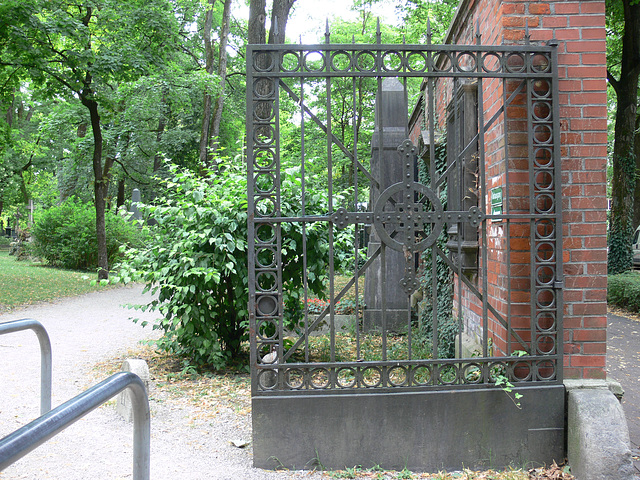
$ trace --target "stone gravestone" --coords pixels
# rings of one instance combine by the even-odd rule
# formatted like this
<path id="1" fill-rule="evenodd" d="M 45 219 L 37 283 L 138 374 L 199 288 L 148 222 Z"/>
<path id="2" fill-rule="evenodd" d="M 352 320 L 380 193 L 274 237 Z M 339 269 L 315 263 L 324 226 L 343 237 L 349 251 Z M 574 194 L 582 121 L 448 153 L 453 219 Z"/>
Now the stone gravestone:
<path id="1" fill-rule="evenodd" d="M 376 100 L 375 127 L 371 142 L 372 153 L 371 162 L 371 173 L 380 183 L 379 188 L 371 187 L 370 210 L 372 210 L 381 193 L 390 186 L 403 181 L 403 169 L 401 160 L 397 149 L 407 137 L 408 108 L 402 83 L 396 78 L 387 77 L 383 80 L 380 94 Z M 382 305 L 383 291 L 385 292 L 386 306 L 385 324 L 387 331 L 398 332 L 406 329 L 408 325 L 408 304 L 407 295 L 400 283 L 405 274 L 406 261 L 403 252 L 385 248 L 385 267 L 383 272 L 380 256 L 371 264 L 365 274 L 365 296 L 364 327 L 366 331 L 381 330 L 383 324 Z M 368 246 L 369 256 L 380 246 L 380 238 L 376 231 L 372 229 Z"/>
<path id="2" fill-rule="evenodd" d="M 139 221 L 142 217 L 141 213 L 138 208 L 138 205 L 141 201 L 141 197 L 140 190 L 136 188 L 132 192 L 132 199 L 130 209 L 130 213 L 132 213 L 132 218 Z"/>

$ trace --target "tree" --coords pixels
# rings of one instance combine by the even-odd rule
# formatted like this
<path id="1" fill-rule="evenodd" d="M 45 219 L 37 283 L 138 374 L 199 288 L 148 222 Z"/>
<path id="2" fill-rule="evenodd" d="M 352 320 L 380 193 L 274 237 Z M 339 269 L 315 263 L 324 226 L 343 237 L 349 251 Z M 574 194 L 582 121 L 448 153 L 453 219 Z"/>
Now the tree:
<path id="1" fill-rule="evenodd" d="M 125 2 L 109 0 L 81 3 L 58 0 L 15 0 L 4 3 L 0 9 L 0 43 L 3 55 L 2 66 L 28 70 L 32 81 L 46 90 L 51 98 L 63 97 L 69 102 L 79 101 L 88 113 L 93 138 L 92 166 L 94 181 L 94 204 L 96 211 L 96 234 L 98 247 L 99 279 L 108 278 L 108 264 L 106 243 L 105 214 L 106 200 L 114 157 L 103 155 L 106 144 L 101 116 L 104 111 L 114 107 L 110 102 L 110 95 L 119 82 L 135 80 L 163 61 L 166 53 L 174 49 L 177 25 L 172 3 L 168 0 L 132 0 Z"/>
<path id="2" fill-rule="evenodd" d="M 640 73 L 640 2 L 636 0 L 609 0 L 607 4 L 607 24 L 610 30 L 620 32 L 620 22 L 623 22 L 619 52 L 619 65 L 609 56 L 607 77 L 616 94 L 617 104 L 615 120 L 614 145 L 613 149 L 612 202 L 609 223 L 609 250 L 608 261 L 609 273 L 615 274 L 628 270 L 632 267 L 632 258 L 633 212 L 636 171 L 635 135 L 637 118 L 638 84 Z"/>

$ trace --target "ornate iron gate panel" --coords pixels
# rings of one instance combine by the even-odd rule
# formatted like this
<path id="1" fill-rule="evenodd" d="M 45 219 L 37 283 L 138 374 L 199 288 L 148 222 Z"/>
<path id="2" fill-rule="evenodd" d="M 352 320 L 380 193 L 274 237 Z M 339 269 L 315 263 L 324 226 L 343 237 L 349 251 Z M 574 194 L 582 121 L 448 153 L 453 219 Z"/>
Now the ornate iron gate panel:
<path id="1" fill-rule="evenodd" d="M 253 397 L 494 388 L 497 378 L 506 377 L 517 386 L 562 384 L 562 238 L 556 46 L 495 46 L 477 45 L 383 45 L 379 33 L 377 45 L 331 44 L 313 45 L 254 45 L 247 48 L 247 145 L 249 217 L 249 271 L 252 390 Z M 442 270 L 447 272 L 457 356 L 440 359 L 443 325 Z M 327 306 L 311 316 L 311 307 L 320 303 L 310 291 L 324 280 Z M 350 296 L 351 326 L 341 330 L 337 307 Z M 416 332 L 429 322 L 432 334 L 427 343 Z M 426 305 L 428 316 L 416 318 L 415 303 Z M 339 262 L 350 244 L 349 268 Z M 327 269 L 319 273 L 316 263 L 324 257 Z M 409 123 L 407 103 L 417 104 Z M 337 273 L 345 274 L 349 280 L 338 286 Z M 404 126 L 393 123 L 404 115 Z M 324 348 L 325 356 L 313 352 Z"/>

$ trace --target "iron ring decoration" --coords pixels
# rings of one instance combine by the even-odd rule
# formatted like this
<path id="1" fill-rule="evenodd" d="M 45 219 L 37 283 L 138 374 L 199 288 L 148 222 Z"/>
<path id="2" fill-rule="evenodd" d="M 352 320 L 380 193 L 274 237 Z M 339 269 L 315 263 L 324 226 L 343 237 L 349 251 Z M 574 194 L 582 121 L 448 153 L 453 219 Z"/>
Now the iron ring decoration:
<path id="1" fill-rule="evenodd" d="M 374 207 L 373 222 L 380 239 L 389 247 L 398 251 L 408 250 L 412 252 L 422 251 L 435 243 L 441 231 L 444 222 L 443 207 L 437 196 L 431 189 L 420 183 L 414 182 L 405 182 L 392 185 L 382 192 Z M 385 224 L 399 225 L 413 223 L 414 227 L 407 227 L 409 231 L 420 230 L 426 224 L 433 224 L 432 232 L 419 242 L 410 240 L 405 244 L 391 237 L 385 228 Z M 398 210 L 398 204 L 393 211 L 385 211 L 385 206 L 397 192 L 412 199 L 410 203 L 406 204 L 406 208 L 402 211 Z M 427 212 L 418 212 L 412 211 L 412 207 L 425 204 L 422 202 L 412 203 L 416 193 L 421 194 L 429 200 L 434 210 Z"/>

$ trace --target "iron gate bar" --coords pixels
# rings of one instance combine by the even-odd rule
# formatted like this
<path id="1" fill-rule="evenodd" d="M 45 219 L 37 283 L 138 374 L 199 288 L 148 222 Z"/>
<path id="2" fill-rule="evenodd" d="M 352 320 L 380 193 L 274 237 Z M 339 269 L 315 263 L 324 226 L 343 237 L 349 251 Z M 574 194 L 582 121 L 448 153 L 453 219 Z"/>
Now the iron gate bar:
<path id="1" fill-rule="evenodd" d="M 356 207 L 358 200 L 357 174 L 361 172 L 378 187 L 377 180 L 358 159 L 356 130 L 352 154 L 332 132 L 332 77 L 352 78 L 355 126 L 355 77 L 376 78 L 379 94 L 384 77 L 401 77 L 404 82 L 403 95 L 407 97 L 407 78 L 422 77 L 426 85 L 429 131 L 430 177 L 433 190 L 443 185 L 449 171 L 455 167 L 462 178 L 461 162 L 477 141 L 480 183 L 480 215 L 464 209 L 444 212 L 451 223 L 457 224 L 459 233 L 475 217 L 482 226 L 481 241 L 483 246 L 481 264 L 486 269 L 488 264 L 487 243 L 487 220 L 505 220 L 507 233 L 506 255 L 510 265 L 511 221 L 526 220 L 530 223 L 530 278 L 532 295 L 530 316 L 531 351 L 525 362 L 533 369 L 526 379 L 558 384 L 562 380 L 561 210 L 559 182 L 561 178 L 558 113 L 557 46 L 481 46 L 478 34 L 476 46 L 382 45 L 378 28 L 378 45 L 330 44 L 327 31 L 327 44 L 248 46 L 248 87 L 263 79 L 271 80 L 273 93 L 267 97 L 261 96 L 252 88 L 247 88 L 249 181 L 249 266 L 252 379 L 252 393 L 279 394 L 298 390 L 288 384 L 286 373 L 295 370 L 302 374 L 308 387 L 311 369 L 324 369 L 326 364 L 319 363 L 266 365 L 258 362 L 256 312 L 260 319 L 278 321 L 276 338 L 260 338 L 261 345 L 277 347 L 279 360 L 286 361 L 300 344 L 305 341 L 308 360 L 308 336 L 328 313 L 330 320 L 331 361 L 335 361 L 335 304 L 354 284 L 362 273 L 379 257 L 384 272 L 387 254 L 386 247 L 403 238 L 396 227 L 382 243 L 361 269 L 355 264 L 354 276 L 337 296 L 333 281 L 333 226 L 341 228 L 354 224 L 356 254 L 360 224 L 375 223 L 374 213 L 333 208 L 332 146 L 336 145 L 354 164 Z M 507 109 L 526 88 L 527 123 L 533 127 L 533 80 L 548 82 L 551 91 L 548 100 L 553 112 L 550 119 L 553 172 L 552 185 L 555 207 L 543 217 L 554 230 L 554 251 L 555 277 L 551 290 L 535 276 L 541 264 L 533 253 L 536 246 L 547 241 L 549 237 L 537 238 L 537 186 L 532 177 L 536 171 L 533 166 L 536 139 L 529 136 L 529 214 L 510 212 L 510 190 L 506 188 L 505 213 L 486 213 L 485 134 L 502 115 L 506 139 L 509 120 Z M 282 234 L 281 225 L 285 223 L 302 223 L 304 252 L 306 252 L 306 225 L 312 222 L 327 222 L 329 240 L 330 304 L 310 326 L 305 318 L 305 333 L 287 352 L 283 348 L 282 274 L 281 263 Z M 485 124 L 483 98 L 480 93 L 477 100 L 478 132 L 456 156 L 457 160 L 437 179 L 435 167 L 435 82 L 443 78 L 452 79 L 455 86 L 461 79 L 476 79 L 481 92 L 484 78 L 502 80 L 502 105 Z M 301 125 L 302 217 L 282 216 L 280 206 L 280 158 L 279 111 L 280 87 L 300 105 Z M 451 270 L 457 273 L 459 311 L 461 312 L 463 284 L 483 305 L 483 359 L 445 360 L 408 360 L 431 366 L 437 373 L 448 366 L 484 365 L 480 386 L 490 383 L 487 345 L 489 312 L 506 328 L 509 353 L 512 337 L 526 347 L 526 343 L 511 324 L 511 281 L 507 282 L 506 320 L 489 301 L 487 274 L 482 275 L 482 293 L 463 275 L 461 263 L 455 264 L 435 245 L 431 261 L 435 272 L 437 258 L 442 258 Z M 306 114 L 327 136 L 326 148 L 329 197 L 329 212 L 325 215 L 306 215 L 305 156 L 304 137 Z M 549 329 L 539 333 L 535 315 L 542 310 L 536 300 L 538 293 L 548 289 L 554 297 L 552 304 L 554 346 L 548 354 L 540 356 L 539 339 L 550 334 Z M 325 83 L 327 122 L 326 127 L 304 102 L 305 79 L 323 79 Z M 256 234 L 261 225 L 273 226 L 273 238 L 267 242 L 260 240 L 258 244 L 275 248 L 275 264 L 268 268 L 256 268 L 255 259 Z M 389 379 L 388 373 L 398 361 L 387 362 L 386 296 L 382 294 L 382 362 L 375 363 L 383 386 Z M 252 184 L 254 172 L 272 171 L 277 183 L 272 193 L 257 195 Z M 273 294 L 255 290 L 256 271 L 277 274 L 277 291 Z M 254 201 L 261 198 L 270 199 L 274 206 L 274 216 L 256 216 Z M 273 160 L 269 168 L 253 163 L 254 149 L 272 152 Z M 266 389 L 259 385 L 259 376 L 269 370 L 277 376 L 276 389 Z M 274 114 L 264 118 L 254 117 L 256 102 L 272 104 Z M 265 296 L 273 296 L 274 310 L 266 316 L 255 302 Z M 437 281 L 432 277 L 433 330 L 437 330 Z M 552 361 L 554 373 L 550 378 L 542 377 L 538 367 L 544 362 Z M 415 214 L 420 224 L 435 221 L 437 214 L 425 211 Z M 300 79 L 300 97 L 284 82 L 285 78 Z M 329 387 L 339 391 L 334 371 L 325 371 Z M 505 177 L 509 186 L 509 148 L 505 146 L 502 150 L 506 164 Z M 517 79 L 521 84 L 507 97 L 507 79 Z M 287 70 L 282 60 L 287 56 L 293 58 L 296 67 Z M 334 60 L 340 56 L 349 60 L 346 68 L 338 68 Z M 362 67 L 357 61 L 366 58 L 374 62 L 372 67 Z M 268 132 L 266 141 L 256 136 L 259 131 Z M 406 274 L 413 278 L 413 267 L 407 263 Z M 460 110 L 455 105 L 456 125 L 460 122 Z M 380 117 L 378 125 L 382 138 L 385 128 Z M 321 55 L 320 67 L 316 66 L 313 55 Z M 508 63 L 512 58 L 521 60 L 521 66 Z M 462 243 L 457 239 L 457 252 L 460 259 Z M 335 364 L 349 369 L 349 361 Z M 395 66 L 386 64 L 389 58 L 399 63 Z M 391 212 L 381 221 L 392 222 Z M 414 59 L 424 64 L 415 69 Z M 472 63 L 471 69 L 464 64 L 464 58 Z M 496 357 L 502 362 L 513 357 Z M 432 347 L 437 350 L 437 334 Z M 534 61 L 537 55 L 542 62 L 538 65 Z M 406 321 L 411 327 L 410 313 Z M 306 270 L 303 281 L 307 286 Z"/>

